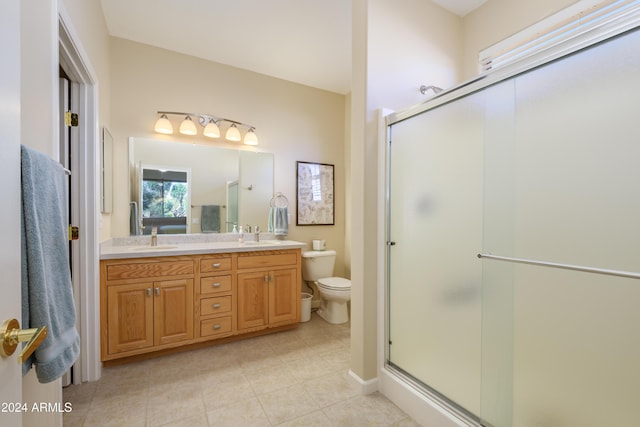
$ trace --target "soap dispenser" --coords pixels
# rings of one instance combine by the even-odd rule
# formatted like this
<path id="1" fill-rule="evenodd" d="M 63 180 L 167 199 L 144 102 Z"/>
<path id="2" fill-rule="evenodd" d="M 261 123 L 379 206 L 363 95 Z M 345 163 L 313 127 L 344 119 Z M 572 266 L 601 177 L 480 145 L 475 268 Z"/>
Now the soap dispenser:
<path id="1" fill-rule="evenodd" d="M 244 227 L 240 226 L 238 228 L 238 241 L 239 243 L 243 243 L 244 241 L 244 237 L 243 228 Z"/>

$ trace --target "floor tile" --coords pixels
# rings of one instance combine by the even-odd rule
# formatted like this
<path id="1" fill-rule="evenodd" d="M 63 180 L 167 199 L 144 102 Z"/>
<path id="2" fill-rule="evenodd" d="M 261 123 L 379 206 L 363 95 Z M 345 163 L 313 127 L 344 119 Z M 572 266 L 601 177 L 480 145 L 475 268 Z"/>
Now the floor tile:
<path id="1" fill-rule="evenodd" d="M 128 364 L 103 369 L 103 376 L 99 381 L 66 387 L 63 391 L 63 400 L 72 404 L 72 412 L 64 414 L 64 427 L 209 427 L 274 427 L 356 427 L 360 426 L 417 427 L 415 422 L 378 392 L 367 396 L 360 395 L 360 388 L 348 375 L 350 360 L 349 324 L 331 325 L 314 314 L 309 322 L 302 323 L 296 329 Z"/>

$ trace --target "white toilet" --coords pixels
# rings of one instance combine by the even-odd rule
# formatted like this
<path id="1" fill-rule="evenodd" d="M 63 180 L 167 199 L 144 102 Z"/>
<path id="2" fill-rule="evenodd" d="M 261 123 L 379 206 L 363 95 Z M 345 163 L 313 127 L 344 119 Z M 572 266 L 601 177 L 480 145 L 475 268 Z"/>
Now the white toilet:
<path id="1" fill-rule="evenodd" d="M 319 316 L 328 322 L 334 324 L 346 323 L 349 319 L 347 303 L 350 301 L 351 281 L 347 279 L 338 277 L 332 277 L 336 255 L 336 251 L 332 250 L 325 250 L 323 251 L 302 251 L 302 277 L 305 282 L 314 282 L 319 290 L 321 301 L 321 306 L 317 312 Z"/>

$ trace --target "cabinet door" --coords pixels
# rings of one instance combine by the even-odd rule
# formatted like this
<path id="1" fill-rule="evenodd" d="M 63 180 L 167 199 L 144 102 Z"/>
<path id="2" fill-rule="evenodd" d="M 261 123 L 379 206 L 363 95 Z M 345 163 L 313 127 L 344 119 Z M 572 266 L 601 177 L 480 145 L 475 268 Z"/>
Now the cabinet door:
<path id="1" fill-rule="evenodd" d="M 113 285 L 108 286 L 107 295 L 108 354 L 110 354 L 139 349 L 153 346 L 153 299 L 152 294 L 153 282 L 135 284 Z"/>
<path id="2" fill-rule="evenodd" d="M 155 345 L 159 345 L 189 340 L 193 338 L 193 311 L 194 307 L 193 292 L 193 279 L 181 279 L 177 280 L 163 281 L 154 282 L 154 319 Z"/>
<path id="3" fill-rule="evenodd" d="M 299 291 L 300 287 L 296 279 L 297 275 L 297 269 L 292 269 L 270 271 L 269 288 L 269 323 L 272 324 L 276 323 L 298 321 L 298 309 L 300 302 L 300 295 Z"/>
<path id="4" fill-rule="evenodd" d="M 266 326 L 268 322 L 268 289 L 269 271 L 262 272 L 239 273 L 237 277 L 238 295 L 238 317 L 237 321 L 238 329 L 244 329 L 253 327 Z"/>

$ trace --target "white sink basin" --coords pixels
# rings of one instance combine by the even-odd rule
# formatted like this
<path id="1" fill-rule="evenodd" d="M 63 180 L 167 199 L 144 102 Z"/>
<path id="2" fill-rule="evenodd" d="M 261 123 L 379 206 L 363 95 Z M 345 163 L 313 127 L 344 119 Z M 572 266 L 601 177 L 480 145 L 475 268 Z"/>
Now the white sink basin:
<path id="1" fill-rule="evenodd" d="M 146 246 L 133 247 L 128 250 L 135 251 L 147 251 L 164 250 L 173 249 L 178 247 L 175 245 L 162 245 L 154 246 L 148 245 Z"/>

